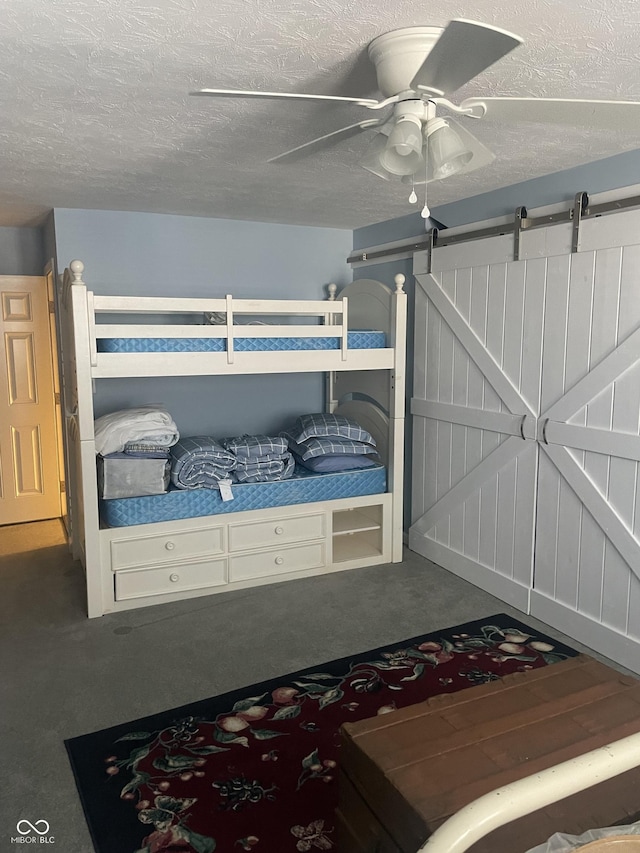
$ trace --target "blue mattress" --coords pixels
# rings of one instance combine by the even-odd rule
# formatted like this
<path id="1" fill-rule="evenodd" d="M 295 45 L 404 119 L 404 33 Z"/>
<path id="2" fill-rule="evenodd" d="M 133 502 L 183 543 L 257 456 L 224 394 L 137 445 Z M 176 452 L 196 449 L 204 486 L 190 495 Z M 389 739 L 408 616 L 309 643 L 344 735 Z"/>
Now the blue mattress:
<path id="1" fill-rule="evenodd" d="M 100 500 L 100 513 L 102 522 L 110 527 L 119 527 L 290 505 L 384 493 L 386 489 L 386 468 L 380 465 L 371 468 L 335 473 L 314 473 L 297 465 L 292 479 L 269 483 L 233 484 L 233 501 L 222 502 L 218 489 L 170 490 L 165 494 L 150 496 L 104 500 Z"/>
<path id="2" fill-rule="evenodd" d="M 226 339 L 222 338 L 102 338 L 97 340 L 97 352 L 114 353 L 181 352 L 226 352 Z M 334 337 L 284 337 L 248 338 L 236 337 L 234 341 L 234 350 L 238 352 L 316 350 L 339 350 L 341 345 L 341 339 Z M 347 345 L 349 349 L 378 349 L 386 347 L 386 334 L 381 331 L 350 331 L 348 335 Z"/>

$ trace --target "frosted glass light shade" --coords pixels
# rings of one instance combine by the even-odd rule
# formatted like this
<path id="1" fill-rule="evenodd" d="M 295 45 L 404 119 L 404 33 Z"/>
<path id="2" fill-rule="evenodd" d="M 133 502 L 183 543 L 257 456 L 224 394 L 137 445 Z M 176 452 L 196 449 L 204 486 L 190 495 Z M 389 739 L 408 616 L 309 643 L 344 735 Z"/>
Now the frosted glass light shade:
<path id="1" fill-rule="evenodd" d="M 496 159 L 493 153 L 482 143 L 460 122 L 450 117 L 430 119 L 427 123 L 425 133 L 427 141 L 425 146 L 428 151 L 428 166 L 427 182 L 446 177 L 440 173 L 437 178 L 434 172 L 434 160 L 431 147 L 431 140 L 437 130 L 445 123 L 458 136 L 467 152 L 472 156 L 468 158 L 464 157 L 456 161 L 456 165 L 461 166 L 457 172 L 451 174 L 457 177 L 488 165 Z M 425 181 L 425 172 L 418 172 L 413 178 L 409 177 L 402 178 L 402 182 L 409 183 L 413 182 L 415 186 L 424 185 Z M 461 165 L 462 160 L 466 161 Z"/>
<path id="2" fill-rule="evenodd" d="M 428 141 L 428 155 L 430 159 L 433 171 L 433 179 L 439 180 L 450 176 L 460 171 L 470 163 L 474 153 L 466 146 L 456 131 L 443 120 L 439 127 L 431 132 L 427 129 Z"/>
<path id="3" fill-rule="evenodd" d="M 420 119 L 413 116 L 403 116 L 396 123 L 388 138 L 385 148 L 380 152 L 380 163 L 386 171 L 394 175 L 407 175 L 414 174 L 421 166 L 423 162 L 422 153 L 422 125 Z"/>
<path id="4" fill-rule="evenodd" d="M 387 143 L 387 136 L 382 133 L 377 133 L 371 142 L 363 158 L 359 162 L 358 164 L 375 175 L 388 181 L 393 177 L 381 164 L 380 159 L 380 155 L 385 148 Z"/>

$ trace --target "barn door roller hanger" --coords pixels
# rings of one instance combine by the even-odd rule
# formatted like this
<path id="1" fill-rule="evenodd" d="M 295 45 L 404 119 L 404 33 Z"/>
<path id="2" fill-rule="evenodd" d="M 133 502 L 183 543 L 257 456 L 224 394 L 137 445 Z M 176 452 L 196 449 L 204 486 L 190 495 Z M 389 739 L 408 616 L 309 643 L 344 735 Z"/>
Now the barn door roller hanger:
<path id="1" fill-rule="evenodd" d="M 576 193 L 573 206 L 567 210 L 537 217 L 529 217 L 526 206 L 516 208 L 512 222 L 486 227 L 449 236 L 446 230 L 432 229 L 424 246 L 428 253 L 427 272 L 431 272 L 431 262 L 433 249 L 495 236 L 503 236 L 513 232 L 514 260 L 520 260 L 522 232 L 555 224 L 572 223 L 572 232 L 571 251 L 575 253 L 580 251 L 580 233 L 583 220 L 597 217 L 617 211 L 640 207 L 640 195 L 595 205 L 591 205 L 587 191 Z"/>

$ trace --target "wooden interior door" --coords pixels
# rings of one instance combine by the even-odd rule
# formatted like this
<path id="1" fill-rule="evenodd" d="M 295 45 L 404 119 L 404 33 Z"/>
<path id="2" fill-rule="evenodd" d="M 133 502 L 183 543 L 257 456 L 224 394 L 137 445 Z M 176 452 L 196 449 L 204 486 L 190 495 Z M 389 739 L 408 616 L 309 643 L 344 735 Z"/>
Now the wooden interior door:
<path id="1" fill-rule="evenodd" d="M 41 277 L 0 276 L 0 329 L 2 340 L 0 355 L 0 525 L 59 517 L 61 513 L 61 487 L 59 473 L 54 374 L 49 321 L 49 304 L 46 279 Z"/>

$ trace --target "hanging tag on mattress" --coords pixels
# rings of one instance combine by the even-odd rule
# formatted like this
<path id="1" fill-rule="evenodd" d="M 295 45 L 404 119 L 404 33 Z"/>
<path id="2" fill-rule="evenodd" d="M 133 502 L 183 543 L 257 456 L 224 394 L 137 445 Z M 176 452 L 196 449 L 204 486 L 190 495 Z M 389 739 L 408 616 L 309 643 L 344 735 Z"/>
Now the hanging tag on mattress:
<path id="1" fill-rule="evenodd" d="M 223 502 L 229 501 L 234 499 L 234 497 L 231 486 L 232 482 L 231 479 L 227 478 L 219 481 L 219 486 L 221 498 Z"/>

